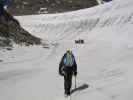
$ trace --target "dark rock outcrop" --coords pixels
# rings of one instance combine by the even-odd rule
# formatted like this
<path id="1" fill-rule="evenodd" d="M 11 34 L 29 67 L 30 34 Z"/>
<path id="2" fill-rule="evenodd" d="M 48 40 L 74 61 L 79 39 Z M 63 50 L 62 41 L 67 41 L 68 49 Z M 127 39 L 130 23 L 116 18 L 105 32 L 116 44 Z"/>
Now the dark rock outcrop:
<path id="1" fill-rule="evenodd" d="M 12 2 L 10 6 L 9 5 L 9 10 L 12 14 L 17 15 L 25 15 L 38 14 L 42 7 L 43 9 L 44 7 L 44 13 L 55 13 L 64 12 L 76 10 L 86 8 L 88 8 L 99 4 L 97 2 L 96 0 L 12 0 Z"/>
<path id="2" fill-rule="evenodd" d="M 28 32 L 22 28 L 17 20 L 11 15 L 6 11 L 5 10 L 1 16 L 0 14 L 0 46 L 5 45 L 11 45 L 11 41 L 17 44 L 23 44 L 28 45 L 39 44 L 41 43 L 41 39 L 33 36 Z"/>

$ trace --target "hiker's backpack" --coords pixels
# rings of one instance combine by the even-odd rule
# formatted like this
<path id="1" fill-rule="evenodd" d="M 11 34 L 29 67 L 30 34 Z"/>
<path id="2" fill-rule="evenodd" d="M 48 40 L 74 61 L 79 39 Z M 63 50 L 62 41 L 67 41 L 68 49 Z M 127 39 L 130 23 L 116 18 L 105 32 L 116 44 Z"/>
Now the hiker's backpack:
<path id="1" fill-rule="evenodd" d="M 63 60 L 64 66 L 68 67 L 72 67 L 74 64 L 74 55 L 73 57 L 72 53 L 66 53 L 66 54 Z"/>

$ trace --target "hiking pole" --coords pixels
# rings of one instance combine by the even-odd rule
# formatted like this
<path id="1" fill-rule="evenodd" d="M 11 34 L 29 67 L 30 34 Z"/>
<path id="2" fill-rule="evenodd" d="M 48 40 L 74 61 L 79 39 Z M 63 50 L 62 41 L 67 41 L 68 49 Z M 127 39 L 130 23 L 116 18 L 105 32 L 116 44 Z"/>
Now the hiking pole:
<path id="1" fill-rule="evenodd" d="M 77 86 L 76 81 L 76 75 L 75 78 L 75 90 Z"/>

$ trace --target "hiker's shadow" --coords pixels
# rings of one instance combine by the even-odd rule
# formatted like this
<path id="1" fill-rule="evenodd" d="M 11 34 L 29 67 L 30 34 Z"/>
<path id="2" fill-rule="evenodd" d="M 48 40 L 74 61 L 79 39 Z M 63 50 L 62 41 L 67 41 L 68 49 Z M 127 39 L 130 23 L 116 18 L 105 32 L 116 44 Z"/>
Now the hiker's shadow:
<path id="1" fill-rule="evenodd" d="M 71 90 L 71 94 L 75 93 L 74 92 L 83 90 L 88 88 L 90 86 L 88 84 L 84 84 L 76 88 Z"/>

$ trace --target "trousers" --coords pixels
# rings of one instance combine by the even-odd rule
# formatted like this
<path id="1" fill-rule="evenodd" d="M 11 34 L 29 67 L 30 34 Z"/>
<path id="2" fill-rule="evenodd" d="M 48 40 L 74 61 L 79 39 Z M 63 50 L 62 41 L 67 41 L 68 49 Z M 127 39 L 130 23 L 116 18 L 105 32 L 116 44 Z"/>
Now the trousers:
<path id="1" fill-rule="evenodd" d="M 66 94 L 70 95 L 70 91 L 72 84 L 72 72 L 68 72 L 70 73 L 66 73 L 64 76 L 64 84 L 65 94 Z"/>

